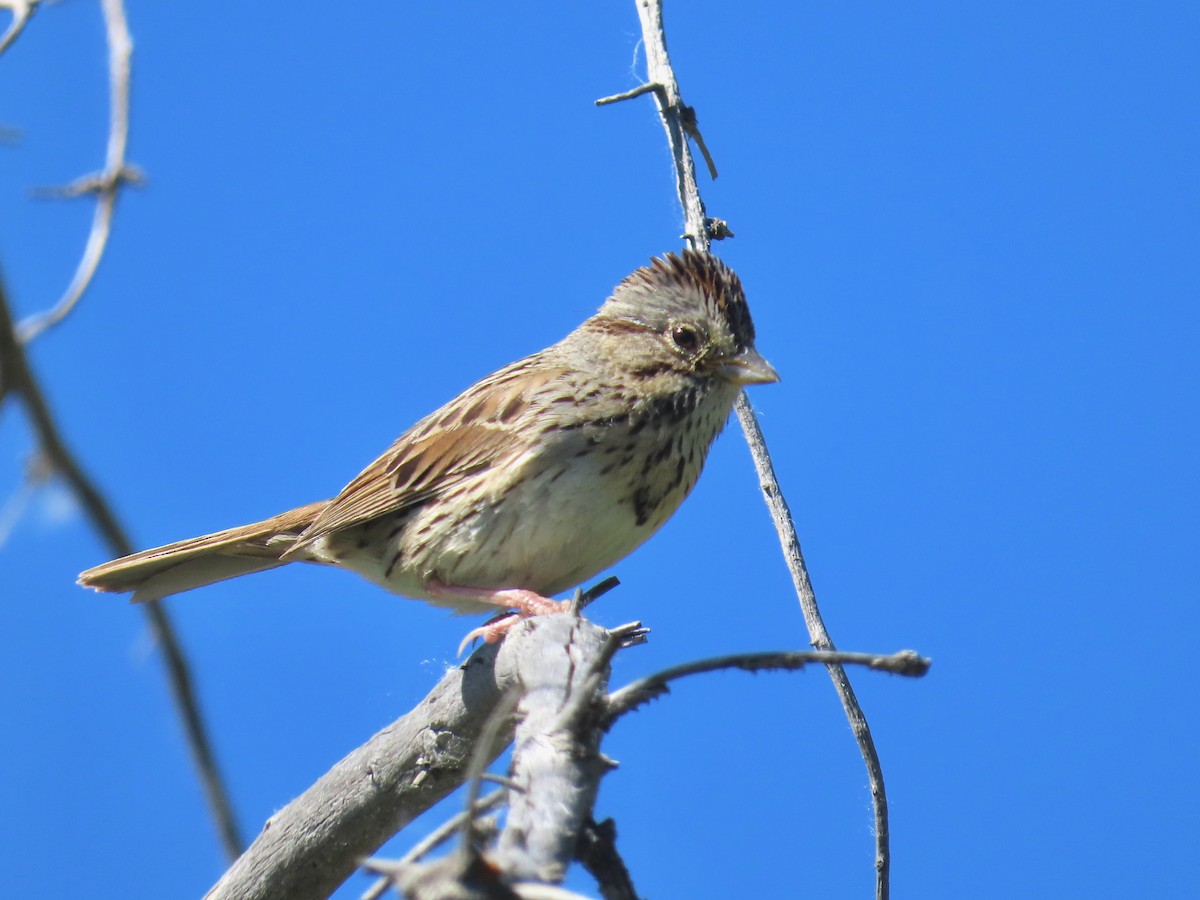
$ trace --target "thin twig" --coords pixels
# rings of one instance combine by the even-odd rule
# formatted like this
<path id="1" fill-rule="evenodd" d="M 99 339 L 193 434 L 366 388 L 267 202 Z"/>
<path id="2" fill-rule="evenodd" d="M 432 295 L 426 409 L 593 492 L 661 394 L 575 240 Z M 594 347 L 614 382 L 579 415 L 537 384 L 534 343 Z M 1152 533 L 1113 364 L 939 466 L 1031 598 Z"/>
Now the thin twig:
<path id="1" fill-rule="evenodd" d="M 416 862 L 446 841 L 453 837 L 468 817 L 472 818 L 502 802 L 506 796 L 506 791 L 498 790 L 482 798 L 478 799 L 471 810 L 463 810 L 457 813 L 422 839 L 397 861 L 383 861 L 376 859 L 364 860 L 363 867 L 371 871 L 379 871 L 381 866 L 387 866 L 389 871 L 393 871 Z M 362 895 L 361 900 L 378 900 L 392 883 L 391 875 L 383 875 Z"/>
<path id="2" fill-rule="evenodd" d="M 683 104 L 680 91 L 667 51 L 665 31 L 663 26 L 661 0 L 637 0 L 636 5 L 642 29 L 646 54 L 647 82 L 662 86 L 654 94 L 674 162 L 677 195 L 684 213 L 685 225 L 684 235 L 693 249 L 708 250 L 709 242 L 705 227 L 705 210 L 697 185 L 694 162 L 686 137 L 682 114 Z"/>
<path id="3" fill-rule="evenodd" d="M 479 781 L 498 785 L 511 790 L 519 790 L 523 789 L 510 778 L 494 773 L 484 771 L 479 774 Z"/>
<path id="4" fill-rule="evenodd" d="M 698 147 L 706 163 L 711 179 L 717 180 L 718 174 L 715 163 L 699 130 L 698 118 L 694 108 L 690 106 L 680 105 L 679 112 L 681 125 L 684 131 Z"/>
<path id="5" fill-rule="evenodd" d="M 50 310 L 34 315 L 21 324 L 19 332 L 20 340 L 27 344 L 65 319 L 80 301 L 97 270 L 108 243 L 118 193 L 125 184 L 140 183 L 142 174 L 126 162 L 129 121 L 130 64 L 133 46 L 125 17 L 122 0 L 101 0 L 106 29 L 109 58 L 110 116 L 105 170 L 79 179 L 60 193 L 66 197 L 90 193 L 97 197 L 92 224 L 82 257 L 64 294 Z"/>
<path id="6" fill-rule="evenodd" d="M 663 85 L 655 83 L 645 83 L 630 90 L 598 99 L 594 102 L 596 106 L 608 105 L 638 97 L 653 91 L 663 91 Z"/>
<path id="7" fill-rule="evenodd" d="M 419 860 L 446 840 L 450 839 L 468 817 L 475 817 L 501 803 L 507 796 L 506 790 L 498 790 L 477 800 L 471 810 L 464 809 L 419 842 L 398 861 L 403 864 L 411 863 Z"/>
<path id="8" fill-rule="evenodd" d="M 621 581 L 615 576 L 609 576 L 585 590 L 578 589 L 573 599 L 575 613 L 578 613 L 605 594 L 619 586 Z"/>
<path id="9" fill-rule="evenodd" d="M 0 56 L 6 51 L 21 33 L 30 20 L 40 4 L 41 0 L 0 0 L 0 8 L 8 8 L 11 12 L 12 18 L 9 26 L 0 38 Z"/>
<path id="10" fill-rule="evenodd" d="M 647 57 L 647 82 L 663 86 L 654 93 L 675 164 L 678 195 L 683 209 L 685 224 L 684 237 L 694 249 L 708 249 L 711 235 L 696 180 L 694 163 L 685 136 L 687 131 L 680 94 L 667 51 L 661 0 L 636 0 Z M 812 645 L 819 650 L 836 650 L 821 618 L 804 561 L 794 523 L 782 495 L 758 422 L 744 393 L 735 407 L 749 445 L 765 499 L 772 515 L 803 612 Z M 887 801 L 882 770 L 869 728 L 842 664 L 833 662 L 826 664 L 864 760 L 871 789 L 875 821 L 876 869 L 876 900 L 887 900 L 890 892 L 890 850 Z"/>
<path id="11" fill-rule="evenodd" d="M 738 669 L 750 672 L 769 670 L 797 670 L 812 664 L 853 664 L 908 677 L 921 677 L 928 671 L 931 661 L 918 655 L 915 651 L 907 650 L 888 655 L 848 652 L 812 650 L 808 651 L 787 651 L 737 654 L 694 661 L 669 668 L 631 683 L 610 695 L 607 700 L 608 711 L 605 720 L 605 727 L 609 727 L 621 716 L 667 692 L 669 682 L 685 677 L 725 669 Z"/>
<path id="12" fill-rule="evenodd" d="M 824 624 L 809 576 L 792 516 L 781 490 L 758 421 L 744 392 L 739 398 L 735 408 L 748 443 L 760 481 L 760 486 L 776 528 L 785 560 L 792 578 L 813 647 L 821 650 L 836 651 L 836 647 Z M 865 764 L 872 796 L 876 850 L 876 900 L 888 900 L 890 893 L 890 844 L 889 813 L 882 767 L 867 720 L 844 668 L 839 663 L 831 663 L 827 667 Z"/>
<path id="13" fill-rule="evenodd" d="M 507 733 L 511 732 L 510 722 L 521 698 L 521 691 L 515 686 L 510 688 L 489 716 L 476 742 L 470 762 L 470 772 L 464 810 L 467 814 L 461 821 L 460 839 L 456 852 L 465 857 L 476 853 L 475 811 L 479 806 L 479 796 L 486 768 L 508 743 Z M 506 739 L 500 744 L 502 734 Z"/>

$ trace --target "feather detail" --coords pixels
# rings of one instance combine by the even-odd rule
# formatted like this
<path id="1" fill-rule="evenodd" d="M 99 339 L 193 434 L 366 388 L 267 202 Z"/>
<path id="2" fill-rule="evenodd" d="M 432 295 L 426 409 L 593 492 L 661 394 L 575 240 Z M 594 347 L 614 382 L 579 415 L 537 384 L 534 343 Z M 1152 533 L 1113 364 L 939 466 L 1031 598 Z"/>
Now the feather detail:
<path id="1" fill-rule="evenodd" d="M 448 493 L 469 477 L 503 465 L 522 454 L 527 447 L 511 424 L 530 412 L 547 386 L 565 373 L 562 369 L 545 365 L 537 353 L 510 365 L 475 385 L 407 431 L 329 502 L 297 542 L 283 555 L 284 562 L 297 557 L 310 545 L 336 532 L 386 516 L 403 513 Z"/>
<path id="2" fill-rule="evenodd" d="M 102 592 L 134 592 L 134 602 L 156 599 L 244 574 L 265 570 L 283 564 L 282 555 L 325 507 L 328 500 L 301 507 L 262 521 L 184 540 L 124 557 L 87 570 L 79 576 L 78 583 Z"/>

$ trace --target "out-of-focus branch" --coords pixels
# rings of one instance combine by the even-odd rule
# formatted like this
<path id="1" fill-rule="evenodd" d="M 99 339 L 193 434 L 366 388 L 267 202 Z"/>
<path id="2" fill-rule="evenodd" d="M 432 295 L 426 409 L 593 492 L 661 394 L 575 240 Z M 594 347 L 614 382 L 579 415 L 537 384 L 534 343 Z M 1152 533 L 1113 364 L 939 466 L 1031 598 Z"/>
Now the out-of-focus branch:
<path id="1" fill-rule="evenodd" d="M 121 0 L 101 0 L 108 44 L 111 112 L 105 171 L 82 179 L 62 192 L 71 196 L 95 192 L 99 200 L 87 246 L 70 287 L 55 308 L 18 326 L 13 318 L 4 283 L 0 278 L 0 406 L 8 397 L 22 401 L 38 443 L 37 465 L 30 470 L 61 477 L 77 497 L 85 513 L 115 557 L 131 553 L 135 549 L 104 495 L 89 477 L 65 443 L 25 351 L 29 341 L 61 321 L 73 309 L 90 282 L 107 243 L 117 194 L 122 185 L 140 177 L 125 161 L 129 122 L 129 86 L 132 45 Z M 184 728 L 186 740 L 224 851 L 232 860 L 241 852 L 242 842 L 195 693 L 188 664 L 168 613 L 160 602 L 143 604 L 155 644 L 161 649 L 170 691 Z M 1 52 L 28 20 L 39 0 L 10 0 L 4 4 L 14 10 L 14 22 L 0 43 Z"/>
<path id="2" fill-rule="evenodd" d="M 0 56 L 6 51 L 21 33 L 30 20 L 40 4 L 41 0 L 0 0 L 0 9 L 8 9 L 11 14 L 11 21 L 8 27 L 0 38 Z"/>
<path id="3" fill-rule="evenodd" d="M 17 336 L 4 285 L 0 278 L 0 405 L 8 397 L 21 400 L 30 420 L 44 464 L 53 474 L 61 477 L 78 499 L 88 518 L 102 537 L 114 557 L 132 553 L 135 549 L 104 495 L 85 472 L 63 439 L 44 394 L 30 367 L 24 347 Z M 148 619 L 153 637 L 162 654 L 171 693 L 177 710 L 183 722 L 186 739 L 224 850 L 231 860 L 240 853 L 242 842 L 199 706 L 185 655 L 167 611 L 159 601 L 140 605 Z"/>
<path id="4" fill-rule="evenodd" d="M 636 0 L 647 60 L 647 90 L 636 89 L 612 100 L 653 91 L 675 164 L 677 190 L 685 220 L 684 237 L 693 248 L 708 250 L 710 240 L 728 232 L 728 225 L 708 219 L 699 193 L 692 156 L 685 136 L 692 136 L 708 159 L 708 154 L 699 138 L 694 111 L 683 103 L 667 50 L 661 0 Z M 795 526 L 783 496 L 753 408 L 743 392 L 734 407 L 748 442 L 761 486 L 775 525 L 799 599 L 812 645 L 819 650 L 836 651 L 820 614 L 801 550 Z M 846 713 L 866 766 L 873 799 L 876 848 L 876 900 L 888 900 L 890 861 L 888 811 L 882 769 L 868 725 L 842 664 L 830 661 L 826 665 Z"/>
<path id="5" fill-rule="evenodd" d="M 604 900 L 639 900 L 639 896 L 627 867 L 616 846 L 616 826 L 611 818 L 598 823 L 593 820 L 587 822 L 581 833 L 579 845 L 576 850 L 578 859 L 583 866 L 596 880 Z"/>
<path id="6" fill-rule="evenodd" d="M 100 172 L 84 176 L 66 187 L 49 192 L 54 196 L 75 197 L 90 194 L 96 195 L 96 208 L 85 249 L 71 281 L 63 295 L 51 309 L 33 316 L 21 323 L 19 335 L 22 342 L 28 343 L 66 318 L 77 305 L 94 276 L 107 245 L 119 190 L 126 184 L 139 184 L 143 179 L 142 173 L 126 161 L 129 120 L 130 67 L 133 44 L 127 27 L 122 0 L 101 0 L 105 23 L 109 56 L 110 120 L 105 169 Z"/>
<path id="7" fill-rule="evenodd" d="M 418 842 L 399 860 L 391 861 L 367 859 L 362 866 L 369 871 L 400 873 L 408 866 L 418 861 L 440 845 L 457 835 L 469 818 L 474 820 L 476 831 L 491 830 L 495 823 L 494 819 L 480 820 L 479 814 L 501 803 L 507 796 L 506 791 L 499 790 L 479 799 L 469 808 L 457 813 Z M 359 900 L 379 900 L 392 884 L 392 878 L 386 875 L 378 879 L 362 896 Z"/>

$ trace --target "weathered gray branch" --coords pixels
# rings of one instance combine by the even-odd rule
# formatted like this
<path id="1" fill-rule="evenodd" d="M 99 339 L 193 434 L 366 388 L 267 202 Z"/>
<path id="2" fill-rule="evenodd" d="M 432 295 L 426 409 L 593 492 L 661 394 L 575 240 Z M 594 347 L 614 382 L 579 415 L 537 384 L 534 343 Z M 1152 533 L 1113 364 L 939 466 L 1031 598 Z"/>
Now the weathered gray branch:
<path id="1" fill-rule="evenodd" d="M 582 827 L 590 820 L 600 779 L 611 767 L 599 753 L 601 732 L 598 715 L 606 690 L 610 661 L 620 639 L 581 619 L 575 627 L 562 616 L 530 621 L 525 628 L 556 629 L 562 637 L 549 636 L 556 651 L 533 659 L 526 654 L 516 661 L 522 691 L 510 776 L 515 788 L 509 790 L 508 817 L 490 861 L 510 879 L 560 883 L 575 853 Z"/>
<path id="2" fill-rule="evenodd" d="M 415 817 L 458 787 L 469 776 L 472 749 L 507 690 L 519 691 L 517 738 L 511 775 L 508 823 L 496 849 L 488 853 L 485 871 L 502 874 L 504 882 L 517 883 L 524 879 L 559 880 L 573 856 L 579 832 L 590 814 L 600 776 L 608 769 L 598 752 L 597 722 L 614 644 L 604 629 L 567 614 L 532 618 L 513 628 L 502 644 L 482 647 L 463 665 L 450 670 L 422 703 L 347 756 L 303 794 L 270 819 L 259 836 L 206 896 L 210 900 L 314 900 L 331 894 L 364 859 Z M 454 854 L 445 860 L 396 866 L 376 861 L 373 866 L 420 896 L 437 894 L 438 886 L 468 879 L 480 862 Z M 507 723 L 487 754 L 493 759 L 511 740 L 513 727 Z"/>
<path id="3" fill-rule="evenodd" d="M 513 676 L 496 668 L 497 645 L 486 646 L 477 651 L 463 665 L 452 668 L 416 707 L 345 757 L 315 784 L 268 820 L 259 836 L 207 894 L 208 900 L 313 900 L 329 896 L 367 857 L 412 819 L 457 788 L 467 777 L 473 744 Z"/>

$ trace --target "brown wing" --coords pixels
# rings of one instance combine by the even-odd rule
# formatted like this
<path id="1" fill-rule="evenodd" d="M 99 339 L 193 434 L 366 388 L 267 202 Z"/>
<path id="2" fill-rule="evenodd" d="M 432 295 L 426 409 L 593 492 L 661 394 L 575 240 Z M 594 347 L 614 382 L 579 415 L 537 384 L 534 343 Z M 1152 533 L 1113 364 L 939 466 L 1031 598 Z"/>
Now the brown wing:
<path id="1" fill-rule="evenodd" d="M 512 424 L 525 413 L 548 384 L 565 373 L 563 369 L 546 366 L 539 354 L 514 363 L 475 385 L 413 427 L 343 489 L 317 517 L 288 555 L 326 535 L 367 521 L 409 509 L 433 499 L 470 476 L 490 468 L 501 467 L 522 454 L 529 444 L 522 429 L 515 429 Z"/>

